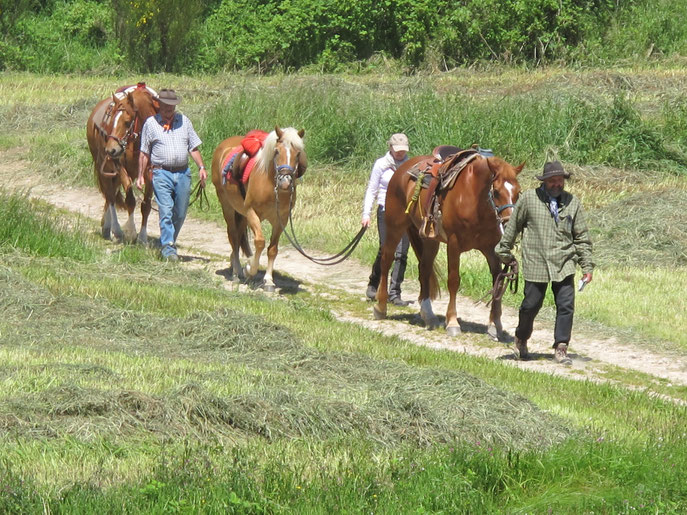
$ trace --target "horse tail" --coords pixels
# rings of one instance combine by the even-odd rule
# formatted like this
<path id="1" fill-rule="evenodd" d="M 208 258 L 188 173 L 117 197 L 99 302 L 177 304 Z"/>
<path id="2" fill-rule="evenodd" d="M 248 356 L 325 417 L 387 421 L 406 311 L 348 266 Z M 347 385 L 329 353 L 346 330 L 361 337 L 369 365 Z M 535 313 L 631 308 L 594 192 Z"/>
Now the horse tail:
<path id="1" fill-rule="evenodd" d="M 239 228 L 239 247 L 243 252 L 245 257 L 251 257 L 253 254 L 251 248 L 249 244 L 248 235 L 248 229 L 245 217 L 236 211 L 234 214 L 236 227 Z M 242 231 L 240 228 L 243 227 Z"/>

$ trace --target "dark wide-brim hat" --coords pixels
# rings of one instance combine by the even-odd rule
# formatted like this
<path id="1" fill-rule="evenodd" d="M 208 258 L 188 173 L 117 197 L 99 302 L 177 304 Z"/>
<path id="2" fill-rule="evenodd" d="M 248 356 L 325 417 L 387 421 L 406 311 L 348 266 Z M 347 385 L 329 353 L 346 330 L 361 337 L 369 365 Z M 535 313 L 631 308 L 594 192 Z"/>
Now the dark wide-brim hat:
<path id="1" fill-rule="evenodd" d="M 169 105 L 176 105 L 181 102 L 181 98 L 176 94 L 175 90 L 171 89 L 163 89 L 159 91 L 158 98 L 160 102 Z"/>
<path id="2" fill-rule="evenodd" d="M 562 165 L 559 161 L 546 162 L 543 169 L 543 174 L 535 177 L 539 180 L 543 181 L 549 178 L 558 176 L 562 176 L 567 179 L 572 175 L 569 172 L 565 171 Z"/>

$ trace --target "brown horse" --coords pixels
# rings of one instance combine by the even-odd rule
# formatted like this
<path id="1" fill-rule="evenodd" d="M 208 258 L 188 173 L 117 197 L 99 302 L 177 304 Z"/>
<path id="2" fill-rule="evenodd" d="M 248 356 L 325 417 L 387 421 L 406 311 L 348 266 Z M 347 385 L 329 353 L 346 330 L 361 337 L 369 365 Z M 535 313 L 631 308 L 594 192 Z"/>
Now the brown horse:
<path id="1" fill-rule="evenodd" d="M 87 122 L 87 140 L 93 158 L 95 175 L 99 188 L 105 200 L 101 225 L 102 237 L 110 240 L 112 232 L 117 239 L 128 241 L 136 241 L 137 237 L 133 214 L 137 203 L 131 186 L 139 175 L 138 163 L 140 147 L 140 131 L 146 119 L 159 111 L 159 104 L 156 93 L 142 84 L 112 94 L 112 98 L 104 99 L 96 105 Z M 147 240 L 147 221 L 151 210 L 152 186 L 146 173 L 146 184 L 141 209 L 142 216 L 141 229 L 138 235 L 138 241 L 145 244 Z M 129 216 L 123 231 L 117 219 L 116 207 L 126 207 Z M 122 188 L 125 194 L 123 198 Z"/>
<path id="2" fill-rule="evenodd" d="M 418 202 L 411 203 L 416 183 L 408 172 L 414 167 L 422 167 L 432 162 L 433 156 L 419 156 L 407 161 L 397 169 L 388 186 L 385 211 L 387 231 L 382 253 L 381 269 L 382 274 L 374 312 L 377 319 L 385 318 L 387 309 L 387 275 L 394 257 L 394 251 L 404 232 L 408 232 L 410 241 L 419 262 L 421 316 L 428 328 L 432 329 L 440 324 L 432 310 L 431 301 L 438 292 L 438 282 L 434 269 L 434 263 L 440 242 L 447 243 L 449 301 L 446 316 L 446 328 L 449 335 L 454 336 L 460 333 L 456 309 L 456 294 L 460 284 L 460 254 L 473 249 L 479 250 L 487 260 L 494 283 L 502 267 L 494 249 L 499 240 L 505 223 L 509 218 L 520 191 L 517 175 L 522 170 L 524 163 L 515 168 L 501 158 L 477 156 L 463 168 L 452 187 L 437 192 L 442 222 L 436 238 L 422 238 L 419 230 L 423 221 L 423 212 L 429 201 L 427 189 L 421 190 Z M 488 333 L 495 339 L 502 339 L 501 300 L 494 300 L 491 305 Z"/>
<path id="3" fill-rule="evenodd" d="M 274 292 L 273 269 L 278 250 L 278 240 L 289 219 L 289 212 L 296 199 L 296 179 L 306 173 L 307 159 L 303 142 L 304 130 L 297 131 L 292 128 L 281 129 L 276 127 L 265 139 L 262 147 L 255 157 L 255 164 L 245 187 L 229 175 L 225 177 L 222 169 L 227 157 L 242 140 L 242 136 L 231 137 L 222 141 L 214 151 L 212 161 L 212 178 L 227 226 L 227 235 L 232 248 L 231 265 L 235 280 L 245 280 L 246 273 L 251 279 L 258 272 L 259 260 L 265 246 L 265 240 L 261 228 L 261 220 L 268 220 L 272 227 L 270 243 L 267 252 L 268 260 L 263 289 Z M 252 253 L 247 238 L 247 226 L 253 231 L 255 251 L 244 272 L 239 263 L 239 250 L 249 257 Z"/>

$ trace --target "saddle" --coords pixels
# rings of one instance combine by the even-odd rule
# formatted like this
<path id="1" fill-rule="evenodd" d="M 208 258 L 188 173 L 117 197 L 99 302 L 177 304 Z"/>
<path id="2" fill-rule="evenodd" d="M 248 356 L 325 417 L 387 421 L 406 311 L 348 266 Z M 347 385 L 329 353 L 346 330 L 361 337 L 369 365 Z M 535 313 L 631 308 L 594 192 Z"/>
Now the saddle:
<path id="1" fill-rule="evenodd" d="M 224 161 L 222 169 L 222 183 L 225 184 L 228 180 L 233 183 L 243 186 L 247 183 L 251 172 L 255 164 L 255 157 L 262 147 L 268 133 L 260 130 L 251 130 L 244 136 L 239 145 L 233 148 Z"/>
<path id="2" fill-rule="evenodd" d="M 418 207 L 422 217 L 422 222 L 419 230 L 421 237 L 446 240 L 447 237 L 443 229 L 440 205 L 438 198 L 440 193 L 452 188 L 461 171 L 473 160 L 482 155 L 477 148 L 463 149 L 459 147 L 448 145 L 441 145 L 434 149 L 431 156 L 416 163 L 408 172 L 416 181 L 415 191 L 406 209 L 407 214 L 415 202 L 419 203 Z M 425 200 L 425 207 L 421 203 L 421 189 L 426 189 Z"/>

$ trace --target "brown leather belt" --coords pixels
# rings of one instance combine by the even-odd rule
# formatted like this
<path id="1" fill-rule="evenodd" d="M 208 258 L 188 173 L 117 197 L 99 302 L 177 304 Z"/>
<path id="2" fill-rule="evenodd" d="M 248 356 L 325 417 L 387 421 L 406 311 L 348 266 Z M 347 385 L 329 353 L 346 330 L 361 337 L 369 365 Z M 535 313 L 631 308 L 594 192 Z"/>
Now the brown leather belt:
<path id="1" fill-rule="evenodd" d="M 161 165 L 153 165 L 152 168 L 153 170 L 157 169 L 161 169 L 166 170 L 170 172 L 175 173 L 186 171 L 189 167 L 187 165 L 180 167 L 169 167 Z"/>

